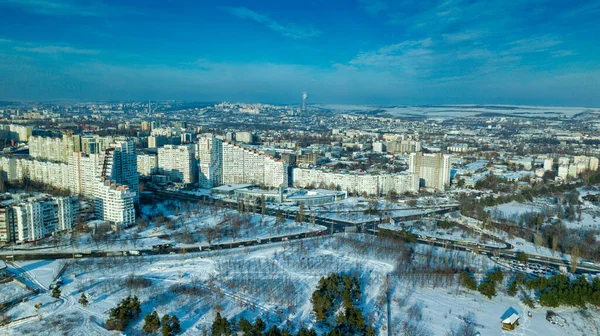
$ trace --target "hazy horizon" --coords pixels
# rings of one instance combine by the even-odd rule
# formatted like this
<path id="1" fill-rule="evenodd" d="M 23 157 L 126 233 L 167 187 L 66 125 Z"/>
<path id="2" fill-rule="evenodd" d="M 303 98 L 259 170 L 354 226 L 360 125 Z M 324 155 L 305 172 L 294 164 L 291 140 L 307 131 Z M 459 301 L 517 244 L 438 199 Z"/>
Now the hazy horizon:
<path id="1" fill-rule="evenodd" d="M 600 49 L 598 45 L 600 6 L 598 1 L 517 0 L 503 1 L 403 1 L 369 0 L 323 2 L 314 0 L 280 2 L 271 0 L 251 3 L 233 0 L 184 1 L 174 5 L 155 0 L 141 1 L 0 0 L 0 100 L 158 100 L 267 102 L 292 104 L 299 102 L 302 91 L 309 91 L 309 103 L 390 105 L 469 104 L 600 106 Z"/>

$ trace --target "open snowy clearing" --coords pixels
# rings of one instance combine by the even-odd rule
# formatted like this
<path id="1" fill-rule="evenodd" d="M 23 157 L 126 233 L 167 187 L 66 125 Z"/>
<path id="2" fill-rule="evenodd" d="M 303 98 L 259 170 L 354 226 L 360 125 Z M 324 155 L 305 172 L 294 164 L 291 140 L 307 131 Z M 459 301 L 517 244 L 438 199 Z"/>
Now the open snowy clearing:
<path id="1" fill-rule="evenodd" d="M 362 308 L 369 320 L 378 330 L 380 335 L 387 335 L 386 277 L 390 273 L 391 297 L 392 334 L 401 335 L 402 322 L 407 320 L 407 308 L 416 303 L 423 306 L 423 320 L 429 335 L 443 335 L 461 321 L 460 318 L 472 313 L 478 329 L 484 335 L 501 335 L 499 317 L 509 306 L 515 307 L 522 315 L 522 324 L 515 334 L 532 335 L 581 335 L 598 334 L 600 314 L 592 310 L 587 318 L 573 309 L 559 309 L 553 310 L 568 320 L 568 326 L 560 328 L 544 320 L 546 309 L 532 309 L 533 317 L 529 318 L 518 300 L 502 294 L 490 301 L 477 293 L 465 292 L 457 287 L 457 281 L 442 280 L 421 275 L 432 274 L 440 267 L 474 267 L 484 272 L 496 266 L 489 258 L 415 244 L 411 261 L 397 259 L 404 244 L 359 234 L 345 234 L 330 238 L 315 238 L 271 247 L 230 251 L 222 255 L 192 254 L 174 256 L 78 260 L 76 264 L 68 267 L 62 278 L 63 282 L 61 299 L 52 299 L 47 291 L 8 310 L 11 320 L 26 319 L 3 327 L 6 335 L 36 334 L 45 335 L 67 334 L 72 335 L 111 335 L 103 326 L 109 310 L 130 293 L 137 295 L 142 302 L 142 315 L 128 328 L 127 335 L 141 331 L 143 316 L 155 309 L 161 314 L 176 314 L 181 321 L 184 335 L 198 335 L 209 329 L 217 310 L 229 318 L 245 317 L 253 321 L 258 315 L 270 325 L 284 326 L 296 331 L 301 325 L 315 328 L 320 333 L 326 328 L 315 323 L 310 298 L 320 278 L 334 272 L 346 272 L 358 275 L 363 289 Z M 50 269 L 58 269 L 58 263 L 31 262 L 22 265 L 40 281 L 44 280 Z M 90 302 L 86 308 L 77 302 L 81 294 L 85 292 Z M 127 279 L 145 279 L 146 285 L 135 285 Z M 33 307 L 38 303 L 43 305 L 38 311 Z M 408 267 L 414 271 L 403 271 Z"/>

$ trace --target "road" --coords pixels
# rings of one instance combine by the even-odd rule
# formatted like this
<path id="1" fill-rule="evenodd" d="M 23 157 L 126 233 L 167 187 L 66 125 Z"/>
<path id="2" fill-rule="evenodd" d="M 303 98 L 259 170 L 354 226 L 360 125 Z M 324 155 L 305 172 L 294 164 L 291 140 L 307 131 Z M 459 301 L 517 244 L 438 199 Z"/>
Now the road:
<path id="1" fill-rule="evenodd" d="M 313 216 L 305 216 L 305 221 L 324 226 L 329 229 L 314 232 L 276 236 L 268 239 L 257 239 L 227 243 L 179 247 L 172 247 L 164 249 L 136 249 L 140 255 L 184 254 L 193 252 L 223 250 L 263 245 L 272 243 L 289 241 L 343 232 L 361 232 L 369 234 L 378 234 L 377 224 L 389 221 L 389 217 L 370 220 L 358 223 L 336 218 L 315 215 Z M 517 260 L 516 254 L 511 244 L 504 242 L 505 246 L 500 247 L 449 239 L 421 236 L 416 236 L 417 243 L 457 250 L 466 251 L 488 256 L 496 256 L 508 259 Z M 90 258 L 136 256 L 129 253 L 130 249 L 99 251 L 74 250 L 70 252 L 37 252 L 19 253 L 7 251 L 0 251 L 0 258 L 11 261 L 20 260 L 59 259 L 65 259 L 81 257 Z M 237 202 L 223 200 L 217 201 L 205 195 L 199 196 L 169 191 L 154 191 L 155 195 L 163 199 L 170 198 L 211 205 L 221 204 L 222 207 L 233 208 L 237 207 Z M 433 215 L 443 214 L 457 210 L 457 205 L 450 205 L 444 207 L 422 208 L 432 210 L 425 213 L 390 217 L 399 222 L 413 220 Z M 562 266 L 570 267 L 568 261 L 556 258 L 530 255 L 530 260 L 548 266 L 558 269 Z M 287 219 L 295 220 L 298 215 L 295 211 L 266 207 L 265 214 L 272 216 L 283 216 Z M 578 273 L 600 273 L 600 267 L 595 267 L 584 265 L 578 265 Z M 261 207 L 257 204 L 257 212 L 261 213 Z M 314 211 L 318 213 L 327 213 L 323 211 Z M 395 235 L 394 231 L 386 230 Z"/>

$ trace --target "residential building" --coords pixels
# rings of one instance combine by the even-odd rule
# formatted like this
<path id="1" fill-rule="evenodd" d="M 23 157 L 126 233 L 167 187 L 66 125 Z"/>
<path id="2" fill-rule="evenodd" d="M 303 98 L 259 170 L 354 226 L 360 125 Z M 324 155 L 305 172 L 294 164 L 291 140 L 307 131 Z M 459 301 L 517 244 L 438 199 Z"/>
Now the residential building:
<path id="1" fill-rule="evenodd" d="M 194 183 L 196 176 L 196 161 L 193 145 L 181 145 L 177 146 L 173 145 L 166 145 L 158 149 L 158 169 L 160 173 L 168 176 L 172 181 L 186 183 Z"/>
<path id="2" fill-rule="evenodd" d="M 444 191 L 446 187 L 450 185 L 450 178 L 451 156 L 446 154 L 436 153 L 432 154 L 419 152 L 417 153 L 412 153 L 409 157 L 409 172 L 418 174 L 421 181 L 421 185 L 426 188 L 440 191 Z"/>
<path id="3" fill-rule="evenodd" d="M 140 176 L 149 176 L 154 174 L 158 172 L 158 158 L 156 154 L 137 154 L 137 170 Z"/>
<path id="4" fill-rule="evenodd" d="M 235 135 L 235 141 L 241 143 L 245 143 L 250 144 L 254 143 L 256 135 L 252 132 L 242 131 L 240 132 L 236 132 Z"/>
<path id="5" fill-rule="evenodd" d="M 413 140 L 395 140 L 386 142 L 387 152 L 396 153 L 412 153 L 421 151 L 421 142 Z"/>
<path id="6" fill-rule="evenodd" d="M 543 169 L 545 171 L 551 171 L 553 170 L 553 166 L 554 162 L 553 158 L 546 158 L 545 160 L 544 158 Z"/>
<path id="7" fill-rule="evenodd" d="M 393 192 L 400 194 L 408 192 L 415 193 L 419 191 L 419 178 L 417 174 L 405 173 L 389 174 L 385 173 L 381 174 L 347 173 L 326 172 L 318 169 L 298 168 L 293 168 L 293 185 L 297 188 L 316 188 L 334 190 L 339 190 L 354 194 L 360 195 L 364 194 L 371 195 L 381 195 Z"/>
<path id="8" fill-rule="evenodd" d="M 43 197 L 32 198 L 16 203 L 10 205 L 12 213 L 9 223 L 10 228 L 9 232 L 15 232 L 11 234 L 15 241 L 20 242 L 34 241 L 58 232 L 72 229 L 76 221 L 79 211 L 79 205 L 77 197 L 53 197 L 41 196 Z"/>
<path id="9" fill-rule="evenodd" d="M 135 225 L 135 210 L 134 205 L 136 201 L 137 192 L 130 191 L 127 185 L 119 185 L 103 177 L 95 179 L 97 186 L 97 191 L 95 201 L 95 206 L 96 218 L 108 221 L 123 227 L 129 227 Z"/>
<path id="10" fill-rule="evenodd" d="M 152 135 L 148 137 L 148 148 L 158 148 L 163 146 L 168 143 L 167 142 L 167 137 L 163 135 Z"/>
<path id="11" fill-rule="evenodd" d="M 196 152 L 199 162 L 199 183 L 200 187 L 209 189 L 215 186 L 218 186 L 222 184 L 222 141 L 218 139 L 211 133 L 200 138 Z"/>
<path id="12" fill-rule="evenodd" d="M 374 142 L 372 146 L 373 146 L 373 151 L 375 152 L 379 152 L 383 153 L 386 152 L 387 148 L 386 144 L 384 142 L 378 141 L 376 142 Z"/>

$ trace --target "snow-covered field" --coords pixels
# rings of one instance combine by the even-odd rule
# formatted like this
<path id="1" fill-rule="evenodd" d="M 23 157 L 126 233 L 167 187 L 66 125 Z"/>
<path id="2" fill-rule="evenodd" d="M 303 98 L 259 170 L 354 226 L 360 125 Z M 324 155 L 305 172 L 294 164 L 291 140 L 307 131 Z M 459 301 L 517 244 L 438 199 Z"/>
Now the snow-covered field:
<path id="1" fill-rule="evenodd" d="M 529 117 L 560 117 L 565 116 L 570 117 L 590 109 L 585 107 L 556 107 L 534 106 L 510 105 L 449 105 L 427 106 L 401 106 L 391 107 L 367 105 L 318 105 L 321 107 L 340 112 L 353 112 L 382 110 L 381 114 L 387 114 L 395 117 L 410 116 L 443 117 L 453 118 L 462 117 L 476 116 L 480 114 L 495 113 L 504 115 Z"/>
<path id="2" fill-rule="evenodd" d="M 536 214 L 544 212 L 547 209 L 542 205 L 528 202 L 526 203 L 521 203 L 513 201 L 513 202 L 503 204 L 491 207 L 487 207 L 485 210 L 490 212 L 493 219 L 498 220 L 500 219 L 512 221 L 518 223 L 521 216 L 528 214 Z"/>
<path id="3" fill-rule="evenodd" d="M 109 310 L 130 293 L 137 295 L 142 303 L 142 316 L 129 327 L 125 334 L 140 334 L 144 315 L 156 309 L 159 314 L 175 314 L 181 321 L 184 335 L 201 335 L 208 330 L 217 311 L 229 318 L 245 317 L 252 321 L 259 316 L 270 326 L 274 324 L 296 330 L 302 325 L 324 332 L 324 327 L 315 323 L 310 298 L 320 278 L 334 272 L 346 272 L 358 275 L 363 289 L 362 308 L 369 320 L 377 329 L 379 335 L 388 335 L 386 277 L 391 289 L 391 335 L 401 335 L 403 322 L 408 320 L 407 309 L 416 304 L 422 307 L 423 335 L 444 335 L 470 313 L 482 335 L 501 335 L 499 317 L 511 305 L 521 313 L 521 325 L 514 334 L 525 335 L 596 335 L 600 326 L 600 314 L 592 309 L 586 318 L 574 309 L 564 308 L 553 310 L 568 320 L 568 327 L 558 327 L 545 321 L 545 308 L 534 309 L 532 319 L 526 316 L 526 310 L 517 299 L 501 294 L 490 301 L 477 293 L 466 292 L 457 286 L 457 281 L 436 281 L 426 275 L 441 267 L 476 267 L 483 272 L 495 266 L 488 258 L 420 245 L 415 246 L 410 259 L 403 258 L 406 246 L 401 243 L 358 234 L 344 234 L 333 237 L 322 237 L 249 250 L 228 251 L 224 254 L 210 256 L 198 253 L 179 256 L 153 256 L 134 258 L 77 260 L 64 274 L 61 299 L 53 299 L 47 291 L 8 310 L 11 319 L 29 318 L 1 328 L 4 335 L 36 334 L 43 335 L 111 335 L 103 326 Z M 22 266 L 31 274 L 47 274 L 51 264 L 32 262 Z M 134 286 L 126 279 L 132 276 L 145 279 L 150 285 Z M 81 293 L 86 293 L 90 302 L 86 308 L 77 303 Z M 33 307 L 38 303 L 43 305 L 38 311 Z"/>

